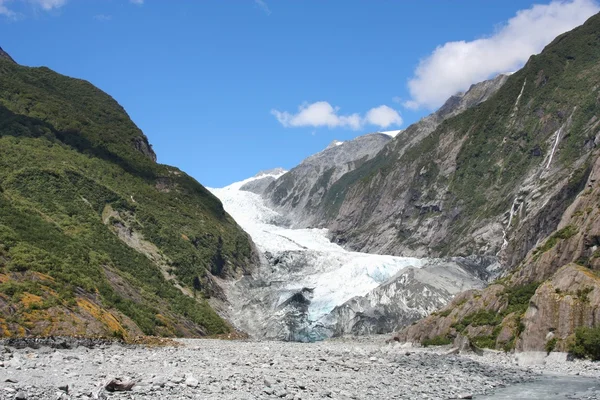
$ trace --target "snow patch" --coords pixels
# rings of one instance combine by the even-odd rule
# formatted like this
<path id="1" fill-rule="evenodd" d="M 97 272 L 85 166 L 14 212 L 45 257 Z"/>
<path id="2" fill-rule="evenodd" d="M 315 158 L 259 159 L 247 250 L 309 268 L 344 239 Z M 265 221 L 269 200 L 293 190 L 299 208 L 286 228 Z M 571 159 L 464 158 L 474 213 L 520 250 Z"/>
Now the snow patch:
<path id="1" fill-rule="evenodd" d="M 379 133 L 387 135 L 393 138 L 397 136 L 397 135 L 403 131 L 404 130 L 394 130 L 390 131 L 386 131 L 378 132 Z"/>

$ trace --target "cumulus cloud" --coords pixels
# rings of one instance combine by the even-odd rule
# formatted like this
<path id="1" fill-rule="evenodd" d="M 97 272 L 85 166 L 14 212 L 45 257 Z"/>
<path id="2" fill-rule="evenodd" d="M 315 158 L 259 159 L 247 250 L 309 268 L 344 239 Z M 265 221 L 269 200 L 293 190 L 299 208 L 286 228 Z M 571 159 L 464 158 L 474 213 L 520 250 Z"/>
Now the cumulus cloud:
<path id="1" fill-rule="evenodd" d="M 391 125 L 401 125 L 402 119 L 397 111 L 385 105 L 370 109 L 366 114 L 364 118 L 357 113 L 344 115 L 339 113 L 340 107 L 334 107 L 329 103 L 325 101 L 319 101 L 311 104 L 306 103 L 300 106 L 298 112 L 293 114 L 286 111 L 282 112 L 275 109 L 270 111 L 284 127 L 317 127 L 340 128 L 349 128 L 355 130 L 361 129 L 366 124 L 374 125 L 385 128 Z"/>
<path id="2" fill-rule="evenodd" d="M 385 105 L 380 106 L 372 109 L 367 112 L 365 118 L 365 122 L 369 124 L 378 126 L 382 128 L 386 128 L 393 125 L 401 125 L 403 121 L 401 117 L 397 111 Z"/>
<path id="3" fill-rule="evenodd" d="M 538 53 L 557 36 L 581 24 L 588 18 L 600 10 L 598 4 L 593 0 L 559 0 L 543 5 L 535 5 L 528 9 L 522 10 L 504 24 L 491 36 L 471 41 L 463 41 L 449 42 L 436 48 L 430 56 L 421 60 L 408 84 L 411 99 L 403 103 L 405 107 L 413 109 L 424 108 L 434 109 L 439 106 L 449 97 L 457 92 L 466 90 L 472 84 L 489 78 L 499 73 L 513 71 L 522 67 L 530 56 Z"/>

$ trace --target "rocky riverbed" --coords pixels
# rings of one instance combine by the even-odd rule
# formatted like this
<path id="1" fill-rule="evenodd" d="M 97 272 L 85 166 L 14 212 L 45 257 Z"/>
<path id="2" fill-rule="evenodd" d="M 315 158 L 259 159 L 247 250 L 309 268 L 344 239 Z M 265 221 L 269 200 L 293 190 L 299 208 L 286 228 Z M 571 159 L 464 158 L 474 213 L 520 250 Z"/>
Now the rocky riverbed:
<path id="1" fill-rule="evenodd" d="M 525 385 L 539 378 L 542 373 L 558 373 L 566 376 L 580 374 L 576 378 L 600 376 L 600 367 L 595 363 L 578 361 L 574 362 L 546 361 L 546 365 L 538 364 L 534 358 L 521 358 L 519 367 L 514 356 L 501 354 L 467 355 L 449 354 L 448 349 L 428 349 L 412 348 L 395 343 L 386 344 L 382 337 L 357 340 L 341 339 L 309 344 L 303 343 L 205 340 L 182 340 L 177 347 L 125 346 L 103 342 L 74 346 L 72 342 L 42 343 L 8 343 L 0 347 L 0 399 L 268 399 L 272 398 L 299 399 L 416 399 L 477 398 L 484 392 L 492 392 L 506 386 Z M 107 383 L 118 377 L 122 383 L 134 383 L 132 390 L 110 392 L 105 389 Z M 579 398 L 600 398 L 600 391 L 588 388 Z"/>

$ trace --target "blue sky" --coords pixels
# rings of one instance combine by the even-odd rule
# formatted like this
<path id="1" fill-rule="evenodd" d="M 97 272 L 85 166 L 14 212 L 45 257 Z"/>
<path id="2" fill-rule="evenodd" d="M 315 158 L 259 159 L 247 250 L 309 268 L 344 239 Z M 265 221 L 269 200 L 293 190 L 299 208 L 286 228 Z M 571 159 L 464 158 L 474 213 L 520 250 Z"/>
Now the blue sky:
<path id="1" fill-rule="evenodd" d="M 323 149 L 333 140 L 347 140 L 368 132 L 404 128 L 440 105 L 451 94 L 496 74 L 520 68 L 530 54 L 536 53 L 555 36 L 578 25 L 600 9 L 594 0 L 544 1 L 388 1 L 202 0 L 0 0 L 0 46 L 22 65 L 47 66 L 66 75 L 86 79 L 114 97 L 149 138 L 161 162 L 177 166 L 208 186 L 219 187 L 255 174 L 260 170 L 276 167 L 291 168 L 307 156 Z"/>

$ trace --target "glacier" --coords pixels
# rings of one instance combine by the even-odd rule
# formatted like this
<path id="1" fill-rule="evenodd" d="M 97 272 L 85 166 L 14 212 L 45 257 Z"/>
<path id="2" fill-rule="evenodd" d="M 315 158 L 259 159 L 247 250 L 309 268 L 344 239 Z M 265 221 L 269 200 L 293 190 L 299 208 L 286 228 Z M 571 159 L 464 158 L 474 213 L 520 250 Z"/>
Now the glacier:
<path id="1" fill-rule="evenodd" d="M 230 303 L 225 316 L 240 329 L 258 338 L 303 341 L 319 340 L 338 333 L 335 326 L 340 325 L 352 327 L 362 312 L 356 311 L 344 314 L 352 315 L 353 321 L 339 321 L 339 310 L 344 304 L 348 308 L 362 298 L 370 298 L 372 302 L 388 303 L 395 300 L 385 296 L 378 300 L 372 300 L 376 289 L 407 272 L 427 266 L 433 260 L 363 253 L 347 250 L 329 240 L 327 228 L 292 228 L 292 222 L 268 205 L 261 195 L 245 189 L 259 183 L 263 179 L 277 179 L 287 172 L 278 169 L 220 188 L 208 188 L 221 201 L 225 209 L 252 238 L 262 256 L 261 266 L 253 274 L 233 283 L 221 282 Z M 411 292 L 411 296 L 436 298 L 433 306 L 424 306 L 420 300 L 418 310 L 405 305 L 399 308 L 414 320 L 447 303 L 455 292 L 444 290 L 441 295 L 434 285 Z M 415 303 L 412 299 L 406 300 L 407 293 L 398 293 L 403 303 Z M 470 287 L 480 287 L 484 283 L 474 278 Z M 469 273 L 459 267 L 461 275 Z"/>

